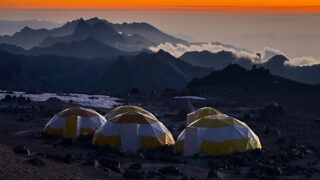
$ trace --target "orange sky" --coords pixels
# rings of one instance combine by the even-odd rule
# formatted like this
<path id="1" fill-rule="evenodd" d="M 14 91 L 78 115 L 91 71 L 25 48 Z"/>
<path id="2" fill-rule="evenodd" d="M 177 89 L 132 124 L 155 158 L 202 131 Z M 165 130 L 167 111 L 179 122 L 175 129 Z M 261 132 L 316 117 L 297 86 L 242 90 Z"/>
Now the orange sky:
<path id="1" fill-rule="evenodd" d="M 320 12 L 320 0 L 235 0 L 166 0 L 0 0 L 0 8 L 8 9 L 71 9 L 75 8 L 80 9 L 110 9 L 114 8 L 121 9 L 182 9 L 194 9 L 198 10 L 205 9 L 215 9 L 218 7 L 223 10 L 224 7 L 228 11 L 242 11 L 283 12 Z"/>

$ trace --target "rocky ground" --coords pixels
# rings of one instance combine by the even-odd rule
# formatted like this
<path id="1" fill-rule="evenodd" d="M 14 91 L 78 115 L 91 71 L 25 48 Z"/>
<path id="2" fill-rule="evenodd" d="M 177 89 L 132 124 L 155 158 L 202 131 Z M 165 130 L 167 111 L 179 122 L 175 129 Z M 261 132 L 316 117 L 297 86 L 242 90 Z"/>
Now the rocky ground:
<path id="1" fill-rule="evenodd" d="M 251 106 L 247 104 L 240 104 L 236 102 L 213 99 L 201 100 L 194 100 L 176 99 L 169 95 L 137 95 L 121 97 L 122 103 L 142 106 L 156 115 L 168 128 L 176 138 L 185 126 L 186 114 L 195 108 L 206 106 L 212 106 L 247 123 L 260 138 L 263 148 L 262 150 L 225 156 L 212 157 L 214 156 L 197 155 L 193 157 L 184 157 L 176 152 L 170 147 L 164 147 L 153 150 L 143 150 L 134 154 L 125 153 L 114 149 L 97 147 L 90 145 L 90 137 L 80 137 L 76 142 L 47 136 L 42 133 L 42 129 L 48 120 L 56 113 L 68 107 L 77 106 L 71 103 L 65 103 L 57 99 L 50 99 L 44 102 L 35 102 L 22 98 L 7 98 L 0 101 L 0 179 L 121 179 L 126 178 L 149 179 L 203 179 L 207 178 L 224 179 L 320 179 L 320 144 L 319 139 L 320 115 L 312 117 L 293 115 L 302 113 L 295 113 L 283 106 L 276 103 L 265 102 L 258 106 Z M 110 109 L 94 109 L 104 115 Z M 296 108 L 302 111 L 308 109 Z"/>

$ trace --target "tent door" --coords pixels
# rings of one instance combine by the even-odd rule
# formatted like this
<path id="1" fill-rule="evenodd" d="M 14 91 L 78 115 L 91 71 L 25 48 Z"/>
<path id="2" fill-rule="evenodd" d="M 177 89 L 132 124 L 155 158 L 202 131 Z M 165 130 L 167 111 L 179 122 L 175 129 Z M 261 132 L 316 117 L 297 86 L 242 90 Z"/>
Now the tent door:
<path id="1" fill-rule="evenodd" d="M 126 152 L 136 152 L 140 147 L 140 138 L 138 132 L 139 134 L 139 124 L 135 123 L 131 123 L 127 124 L 124 124 L 122 127 L 122 131 L 121 140 L 122 150 Z"/>
<path id="2" fill-rule="evenodd" d="M 66 138 L 74 138 L 74 140 L 77 136 L 77 121 L 78 117 L 73 115 L 72 116 L 68 116 L 66 119 L 65 130 L 64 134 Z"/>
<path id="3" fill-rule="evenodd" d="M 198 144 L 197 139 L 198 139 L 197 134 L 197 128 L 189 127 L 187 127 L 185 132 L 184 145 L 184 156 L 191 156 L 195 154 L 200 152 L 200 150 L 198 146 L 196 145 Z"/>

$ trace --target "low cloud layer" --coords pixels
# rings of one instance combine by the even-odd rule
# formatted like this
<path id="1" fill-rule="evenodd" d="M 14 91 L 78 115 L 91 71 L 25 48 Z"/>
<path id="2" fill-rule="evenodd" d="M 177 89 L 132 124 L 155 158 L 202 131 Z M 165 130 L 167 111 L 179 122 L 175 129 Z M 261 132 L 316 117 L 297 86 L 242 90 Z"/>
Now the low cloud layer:
<path id="1" fill-rule="evenodd" d="M 272 57 L 276 55 L 283 55 L 287 57 L 285 53 L 277 49 L 272 48 L 270 47 L 266 47 L 259 51 L 255 52 L 244 49 L 237 48 L 225 45 L 212 43 L 194 44 L 188 46 L 181 44 L 176 44 L 176 45 L 169 43 L 164 43 L 157 46 L 150 47 L 150 48 L 153 52 L 157 52 L 161 49 L 171 54 L 176 57 L 180 57 L 182 55 L 186 52 L 195 51 L 209 51 L 213 53 L 216 53 L 222 51 L 227 51 L 231 52 L 237 56 L 238 57 L 245 57 L 250 58 L 253 62 L 254 63 L 262 63 L 267 61 Z M 320 60 L 310 56 L 306 57 L 302 57 L 292 58 L 284 64 L 287 64 L 285 65 L 298 66 L 308 66 L 318 64 L 320 64 Z M 257 55 L 257 53 L 260 53 L 261 57 L 260 59 Z"/>

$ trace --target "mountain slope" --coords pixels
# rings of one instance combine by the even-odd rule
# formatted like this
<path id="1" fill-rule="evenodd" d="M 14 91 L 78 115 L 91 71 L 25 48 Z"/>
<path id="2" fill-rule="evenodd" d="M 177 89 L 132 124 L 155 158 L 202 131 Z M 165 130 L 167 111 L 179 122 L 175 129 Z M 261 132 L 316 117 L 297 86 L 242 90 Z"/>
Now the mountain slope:
<path id="1" fill-rule="evenodd" d="M 0 88 L 6 89 L 23 90 L 54 91 L 53 92 L 61 91 L 66 92 L 80 92 L 84 93 L 99 92 L 120 94 L 129 92 L 133 88 L 138 88 L 142 91 L 148 92 L 153 91 L 161 91 L 170 88 L 182 89 L 191 78 L 202 77 L 212 69 L 194 67 L 175 58 L 169 54 L 162 51 L 155 53 L 141 53 L 135 56 L 126 56 L 119 59 L 112 58 L 94 59 L 87 59 L 71 57 L 65 57 L 49 55 L 35 56 L 14 55 L 0 50 L 0 72 L 2 72 L 0 80 Z"/>
<path id="2" fill-rule="evenodd" d="M 26 27 L 21 30 L 21 31 L 16 33 L 11 36 L 6 35 L 4 36 L 0 36 L 0 43 L 2 43 L 13 44 L 24 48 L 27 49 L 31 48 L 41 43 L 42 40 L 47 37 L 50 33 L 50 31 L 46 29 L 40 29 L 34 30 L 28 27 Z"/>
<path id="3" fill-rule="evenodd" d="M 0 81 L 0 87 L 5 89 L 24 90 L 32 90 L 36 89 L 40 91 L 56 91 L 79 92 L 85 92 L 85 85 L 90 81 L 98 76 L 114 61 L 112 58 L 94 59 L 87 59 L 68 57 L 64 57 L 48 55 L 42 56 L 34 56 L 14 55 L 0 50 L 0 70 L 1 74 Z"/>
<path id="4" fill-rule="evenodd" d="M 86 39 L 92 37 L 106 44 L 121 50 L 126 51 L 134 51 L 141 50 L 155 44 L 153 42 L 139 35 L 135 35 L 129 36 L 125 34 L 120 34 L 117 32 L 110 26 L 100 21 L 96 23 L 91 25 L 84 20 L 80 20 L 77 25 L 75 29 L 73 34 L 67 36 L 51 37 L 51 36 L 44 39 L 40 46 L 44 47 L 51 46 L 57 43 L 64 42 L 69 43 L 73 41 L 78 41 Z"/>
<path id="5" fill-rule="evenodd" d="M 113 24 L 112 26 L 119 32 L 121 32 L 127 34 L 137 34 L 145 37 L 159 44 L 162 43 L 169 42 L 174 44 L 179 43 L 184 44 L 188 44 L 188 42 L 184 40 L 180 39 L 164 33 L 158 29 L 151 25 L 147 23 L 137 23 L 135 22 L 133 23 Z"/>
<path id="6" fill-rule="evenodd" d="M 138 88 L 142 91 L 148 91 L 146 92 L 157 91 L 161 91 L 167 88 L 171 88 L 182 89 L 186 84 L 190 80 L 195 77 L 201 77 L 207 73 L 208 73 L 210 69 L 195 67 L 191 65 L 178 60 L 169 54 L 163 51 L 159 51 L 158 53 L 140 53 L 139 55 L 129 58 L 121 58 L 117 61 L 105 72 L 98 78 L 92 83 L 92 88 L 96 90 L 97 89 L 103 89 L 113 93 L 120 93 L 129 92 L 133 88 Z"/>
<path id="7" fill-rule="evenodd" d="M 134 53 L 132 53 L 121 51 L 117 49 L 100 42 L 90 36 L 88 39 L 78 41 L 74 41 L 70 43 L 58 43 L 48 47 L 35 47 L 29 50 L 26 50 L 20 47 L 14 45 L 8 44 L 0 44 L 0 50 L 2 50 L 13 54 L 26 55 L 38 56 L 39 55 L 50 55 L 67 56 L 83 58 L 90 59 L 94 58 L 107 57 L 114 57 L 122 55 L 129 55 Z"/>
<path id="8" fill-rule="evenodd" d="M 279 76 L 288 78 L 296 81 L 301 82 L 312 84 L 319 84 L 320 82 L 320 78 L 319 80 L 320 74 L 320 65 L 304 66 L 294 66 L 286 65 L 285 62 L 290 60 L 288 60 L 286 56 L 280 55 L 276 55 L 270 59 L 265 63 L 261 65 L 260 66 L 264 67 L 270 70 L 271 73 Z"/>
<path id="9" fill-rule="evenodd" d="M 237 56 L 232 53 L 227 51 L 221 51 L 217 53 L 213 53 L 208 51 L 203 51 L 199 52 L 197 51 L 193 51 L 191 52 L 187 52 L 183 54 L 180 58 L 184 61 L 196 66 L 205 67 L 212 67 L 218 70 L 225 68 L 228 64 L 233 63 L 237 63 L 243 66 L 244 67 L 248 68 L 252 65 L 250 59 L 246 58 L 241 58 L 235 57 Z"/>
<path id="10" fill-rule="evenodd" d="M 195 79 L 187 84 L 186 91 L 195 93 L 199 93 L 206 96 L 211 96 L 220 98 L 225 97 L 230 99 L 248 103 L 270 101 L 274 100 L 279 101 L 289 102 L 291 97 L 299 98 L 317 96 L 320 89 L 320 85 L 311 85 L 297 82 L 271 74 L 269 71 L 263 68 L 256 68 L 255 66 L 250 70 L 245 69 L 236 64 L 232 64 L 222 70 L 216 71 L 213 72 L 201 79 Z"/>
<path id="11" fill-rule="evenodd" d="M 46 54 L 50 55 L 69 56 L 82 58 L 86 58 L 91 59 L 89 58 L 110 57 L 114 57 L 122 55 L 129 55 L 129 53 L 127 52 L 121 51 L 117 49 L 100 42 L 93 38 L 89 37 L 89 38 L 84 40 L 78 41 L 74 41 L 70 43 L 58 43 L 52 46 L 48 47 L 36 47 L 31 49 L 27 54 L 30 55 L 42 55 Z"/>
<path id="12" fill-rule="evenodd" d="M 96 18 L 85 20 L 81 18 L 67 23 L 60 27 L 51 30 L 45 29 L 33 29 L 26 27 L 19 32 L 16 33 L 11 36 L 0 36 L 0 43 L 13 44 L 28 49 L 41 45 L 42 46 L 51 46 L 59 42 L 69 42 L 83 40 L 91 36 L 104 43 L 119 49 L 126 51 L 133 51 L 145 49 L 152 45 L 155 45 L 166 42 L 187 44 L 187 42 L 164 33 L 150 24 L 144 23 L 132 23 L 114 24 L 102 19 Z"/>
<path id="13" fill-rule="evenodd" d="M 282 55 L 276 55 L 266 61 L 265 63 L 257 64 L 257 67 L 263 67 L 269 70 L 272 74 L 276 75 L 296 81 L 305 83 L 314 84 L 320 84 L 320 65 L 304 66 L 291 66 L 286 64 L 287 61 L 289 61 L 288 58 Z M 193 52 L 187 52 L 180 57 L 183 61 L 190 63 L 195 66 L 206 67 L 212 67 L 218 70 L 225 68 L 228 64 L 232 63 L 237 64 L 247 69 L 249 69 L 254 65 L 249 58 L 239 57 L 230 52 L 225 51 L 221 51 L 217 53 L 213 53 L 208 51 L 197 52 L 195 51 Z"/>

